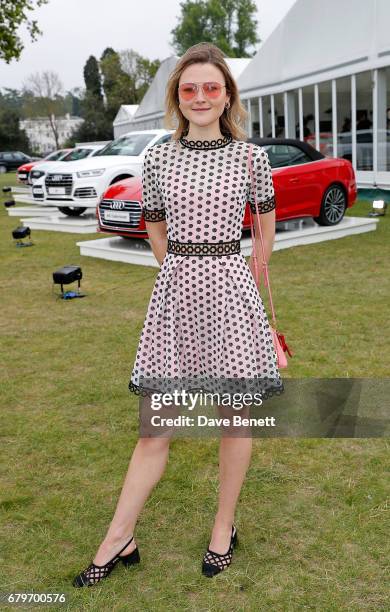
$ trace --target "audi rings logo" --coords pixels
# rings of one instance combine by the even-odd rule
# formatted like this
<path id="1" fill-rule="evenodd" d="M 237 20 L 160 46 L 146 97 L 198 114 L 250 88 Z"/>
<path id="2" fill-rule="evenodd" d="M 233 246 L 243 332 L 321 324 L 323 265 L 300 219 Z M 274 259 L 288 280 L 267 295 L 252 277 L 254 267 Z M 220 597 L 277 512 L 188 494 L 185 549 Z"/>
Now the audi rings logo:
<path id="1" fill-rule="evenodd" d="M 121 210 L 125 208 L 125 202 L 123 201 L 115 201 L 111 202 L 110 208 L 116 210 Z"/>
<path id="2" fill-rule="evenodd" d="M 61 181 L 62 179 L 62 175 L 52 175 L 51 178 L 52 181 Z"/>

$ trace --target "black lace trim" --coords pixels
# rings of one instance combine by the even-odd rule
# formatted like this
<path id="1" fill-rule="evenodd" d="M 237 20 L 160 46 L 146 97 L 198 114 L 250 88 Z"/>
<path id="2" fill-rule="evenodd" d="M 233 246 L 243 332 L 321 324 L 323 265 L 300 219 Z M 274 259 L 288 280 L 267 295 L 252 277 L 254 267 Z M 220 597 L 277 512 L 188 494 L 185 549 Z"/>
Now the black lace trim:
<path id="1" fill-rule="evenodd" d="M 130 380 L 128 387 L 130 392 L 132 392 L 136 394 L 136 395 L 147 396 L 151 397 L 153 393 L 157 391 L 144 388 L 135 384 L 131 381 Z"/>
<path id="2" fill-rule="evenodd" d="M 251 202 L 249 202 L 251 211 L 254 213 L 259 212 L 260 214 L 269 212 L 273 210 L 276 206 L 275 196 L 271 196 L 270 198 L 262 202 L 257 202 L 257 211 L 255 205 L 255 204 Z"/>
<path id="3" fill-rule="evenodd" d="M 234 140 L 230 134 L 222 138 L 214 140 L 208 141 L 210 140 L 199 140 L 195 141 L 191 140 L 187 140 L 183 135 L 178 141 L 184 146 L 188 148 L 195 149 L 217 149 L 225 146 L 231 143 Z"/>
<path id="4" fill-rule="evenodd" d="M 167 252 L 180 255 L 215 255 L 219 256 L 224 255 L 236 254 L 240 253 L 240 240 L 234 240 L 226 242 L 214 243 L 185 243 L 168 239 Z"/>
<path id="5" fill-rule="evenodd" d="M 165 208 L 158 210 L 149 210 L 145 208 L 144 208 L 143 212 L 145 221 L 152 222 L 160 221 L 166 219 L 166 213 Z"/>
<path id="6" fill-rule="evenodd" d="M 129 391 L 141 396 L 146 397 L 146 396 L 151 397 L 154 393 L 158 393 L 173 392 L 177 387 L 173 389 L 169 390 L 165 389 L 152 389 L 137 385 L 130 380 L 128 386 Z M 280 379 L 278 386 L 272 386 L 267 389 L 262 389 L 261 391 L 262 399 L 264 400 L 269 399 L 275 395 L 280 396 L 285 392 L 285 387 L 283 381 Z M 215 389 L 208 389 L 204 386 L 206 385 L 202 385 L 198 387 L 195 386 L 185 390 L 188 392 L 215 392 Z"/>

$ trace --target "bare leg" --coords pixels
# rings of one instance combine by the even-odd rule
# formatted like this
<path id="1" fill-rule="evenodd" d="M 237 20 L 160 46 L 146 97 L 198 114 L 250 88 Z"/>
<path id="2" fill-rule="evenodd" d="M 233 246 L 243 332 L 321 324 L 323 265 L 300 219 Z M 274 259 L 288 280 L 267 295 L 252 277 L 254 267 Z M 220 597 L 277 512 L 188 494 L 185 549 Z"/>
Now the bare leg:
<path id="1" fill-rule="evenodd" d="M 98 565 L 103 565 L 117 553 L 131 536 L 135 527 L 138 516 L 151 492 L 162 476 L 168 459 L 170 438 L 166 437 L 157 438 L 152 437 L 139 439 L 134 449 L 116 509 L 106 535 L 93 561 Z M 136 546 L 134 539 L 120 555 L 129 554 Z"/>
<path id="2" fill-rule="evenodd" d="M 222 437 L 219 450 L 219 474 L 220 480 L 218 510 L 215 519 L 211 540 L 209 545 L 210 549 L 218 553 L 223 554 L 227 552 L 230 542 L 231 532 L 231 527 L 234 520 L 235 509 L 246 473 L 250 463 L 252 448 L 252 437 L 245 438 L 231 437 Z"/>

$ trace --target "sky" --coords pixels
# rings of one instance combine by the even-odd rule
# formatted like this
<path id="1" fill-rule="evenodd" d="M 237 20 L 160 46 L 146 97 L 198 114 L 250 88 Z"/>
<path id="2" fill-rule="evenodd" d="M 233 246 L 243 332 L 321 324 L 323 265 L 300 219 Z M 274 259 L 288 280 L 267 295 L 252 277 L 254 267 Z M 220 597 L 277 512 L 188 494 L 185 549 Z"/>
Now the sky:
<path id="1" fill-rule="evenodd" d="M 21 89 L 30 74 L 45 70 L 57 71 L 66 91 L 75 87 L 84 87 L 83 68 L 86 61 L 91 54 L 99 58 L 106 47 L 111 47 L 118 51 L 130 49 L 151 60 L 162 60 L 176 53 L 170 43 L 172 30 L 178 23 L 181 0 L 99 0 L 49 0 L 48 4 L 40 7 L 32 13 L 43 33 L 34 44 L 30 42 L 28 33 L 24 28 L 20 31 L 25 47 L 20 60 L 9 63 L 0 62 L 0 89 L 5 87 Z M 261 45 L 285 16 L 296 0 L 255 0 L 257 8 L 258 35 L 261 39 Z"/>

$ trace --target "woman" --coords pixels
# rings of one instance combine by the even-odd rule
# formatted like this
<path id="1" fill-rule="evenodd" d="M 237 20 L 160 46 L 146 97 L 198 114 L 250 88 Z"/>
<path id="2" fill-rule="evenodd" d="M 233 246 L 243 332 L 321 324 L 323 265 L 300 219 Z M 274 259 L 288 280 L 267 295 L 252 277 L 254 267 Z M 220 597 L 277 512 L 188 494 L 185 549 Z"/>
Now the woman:
<path id="1" fill-rule="evenodd" d="M 175 116 L 179 123 L 171 141 L 149 148 L 145 156 L 142 176 L 144 216 L 153 252 L 161 267 L 150 300 L 129 385 L 129 390 L 148 398 L 153 387 L 143 381 L 187 381 L 201 380 L 255 381 L 266 397 L 283 391 L 267 316 L 253 278 L 252 260 L 248 265 L 239 249 L 243 218 L 247 201 L 255 213 L 255 195 L 261 219 L 267 262 L 271 255 L 275 233 L 275 202 L 271 171 L 267 154 L 259 145 L 253 145 L 253 167 L 257 186 L 254 195 L 248 167 L 248 149 L 245 131 L 240 127 L 247 115 L 239 99 L 237 86 L 220 50 L 211 43 L 201 43 L 192 47 L 181 57 L 169 79 L 166 97 L 168 128 Z M 167 462 L 170 437 L 140 437 L 134 450 L 116 510 L 106 535 L 90 565 L 73 580 L 74 586 L 90 586 L 105 578 L 121 559 L 127 566 L 140 561 L 133 534 L 138 516 L 152 490 L 161 478 Z M 235 508 L 251 457 L 252 437 L 225 436 L 220 441 L 220 480 L 219 501 L 209 545 L 203 557 L 202 573 L 210 577 L 229 567 L 237 539 L 237 531 L 234 521 Z"/>

